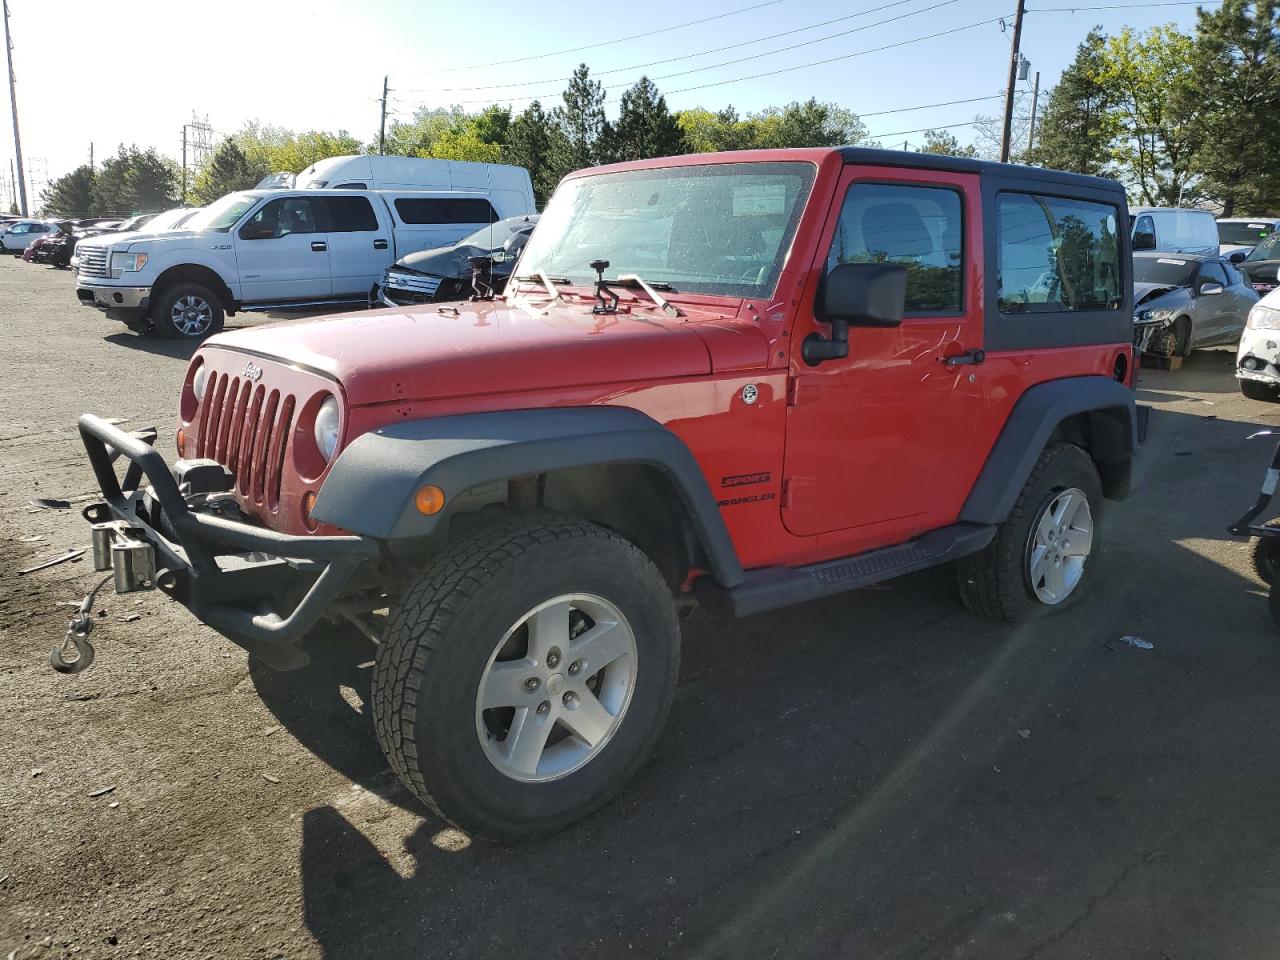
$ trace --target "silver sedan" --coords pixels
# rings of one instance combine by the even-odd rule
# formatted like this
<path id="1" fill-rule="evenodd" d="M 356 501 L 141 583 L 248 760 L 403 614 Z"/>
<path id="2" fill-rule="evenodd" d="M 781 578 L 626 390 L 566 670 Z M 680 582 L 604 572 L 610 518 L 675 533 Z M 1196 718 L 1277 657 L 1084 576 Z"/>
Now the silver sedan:
<path id="1" fill-rule="evenodd" d="M 1135 345 L 1147 352 L 1168 356 L 1186 357 L 1195 348 L 1238 344 L 1249 313 L 1258 296 L 1235 266 L 1217 256 L 1143 252 L 1134 254 L 1134 303 Z"/>

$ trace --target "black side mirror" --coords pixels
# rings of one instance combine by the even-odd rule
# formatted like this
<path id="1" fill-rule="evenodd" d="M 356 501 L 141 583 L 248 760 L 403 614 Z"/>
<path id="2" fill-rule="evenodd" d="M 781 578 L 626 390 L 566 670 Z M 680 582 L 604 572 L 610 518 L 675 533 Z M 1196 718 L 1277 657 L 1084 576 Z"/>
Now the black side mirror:
<path id="1" fill-rule="evenodd" d="M 1247 257 L 1247 252 L 1242 250 L 1237 250 L 1228 255 L 1228 260 L 1233 264 L 1238 264 L 1244 262 Z"/>
<path id="2" fill-rule="evenodd" d="M 802 344 L 802 356 L 811 366 L 828 359 L 841 359 L 848 356 L 848 326 L 895 327 L 901 324 L 905 306 L 907 268 L 904 264 L 881 263 L 852 263 L 836 265 L 825 277 L 815 299 L 815 314 L 818 319 L 830 324 L 832 331 L 829 339 L 811 333 Z"/>

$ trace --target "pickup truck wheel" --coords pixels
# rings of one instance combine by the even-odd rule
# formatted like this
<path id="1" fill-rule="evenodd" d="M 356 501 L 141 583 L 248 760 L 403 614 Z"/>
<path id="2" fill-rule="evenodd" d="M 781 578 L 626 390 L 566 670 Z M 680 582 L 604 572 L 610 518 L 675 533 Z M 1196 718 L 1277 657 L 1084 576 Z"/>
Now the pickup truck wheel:
<path id="1" fill-rule="evenodd" d="M 674 695 L 679 663 L 679 628 L 671 591 L 653 563 L 638 548 L 601 527 L 552 514 L 504 520 L 456 542 L 403 592 L 377 654 L 373 682 L 373 711 L 378 737 L 393 768 L 412 792 L 437 814 L 478 836 L 509 841 L 553 832 L 606 804 L 637 770 L 656 742 Z"/>
<path id="2" fill-rule="evenodd" d="M 983 551 L 959 561 L 957 569 L 961 599 L 970 610 L 999 619 L 1017 622 L 1070 602 L 1081 596 L 1090 567 L 1088 561 L 1098 546 L 1097 522 L 1102 504 L 1101 480 L 1088 453 L 1068 443 L 1053 443 L 1041 453 L 1008 518 L 999 527 L 993 540 Z"/>
<path id="3" fill-rule="evenodd" d="M 224 312 L 218 297 L 205 286 L 191 282 L 182 282 L 169 287 L 162 292 L 152 309 L 151 316 L 155 330 L 163 337 L 178 339 L 190 338 L 201 339 L 221 331 L 224 321 Z"/>

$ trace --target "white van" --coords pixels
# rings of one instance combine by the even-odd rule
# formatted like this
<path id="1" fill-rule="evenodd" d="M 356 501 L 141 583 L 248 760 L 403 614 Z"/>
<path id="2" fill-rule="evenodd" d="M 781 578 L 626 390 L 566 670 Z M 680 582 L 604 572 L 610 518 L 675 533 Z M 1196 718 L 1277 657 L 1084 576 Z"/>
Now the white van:
<path id="1" fill-rule="evenodd" d="M 1191 254 L 1218 254 L 1219 240 L 1216 220 L 1210 211 L 1188 208 L 1130 207 L 1132 248 L 1133 252 L 1148 251 Z"/>
<path id="2" fill-rule="evenodd" d="M 312 165 L 297 174 L 293 187 L 297 189 L 362 189 L 440 191 L 474 191 L 493 197 L 497 207 L 532 212 L 535 208 L 531 180 L 527 169 L 511 165 L 396 156 L 368 155 L 330 157 Z"/>

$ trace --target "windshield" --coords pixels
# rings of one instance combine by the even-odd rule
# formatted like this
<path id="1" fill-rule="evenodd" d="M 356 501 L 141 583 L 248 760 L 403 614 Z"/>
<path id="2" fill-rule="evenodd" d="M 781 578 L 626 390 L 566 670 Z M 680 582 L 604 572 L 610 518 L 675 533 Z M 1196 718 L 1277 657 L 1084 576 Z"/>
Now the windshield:
<path id="1" fill-rule="evenodd" d="M 521 273 L 542 273 L 584 284 L 595 280 L 589 262 L 600 259 L 609 261 L 606 277 L 636 273 L 647 281 L 669 284 L 674 291 L 765 298 L 772 292 L 781 271 L 816 170 L 809 163 L 779 162 L 775 163 L 735 163 L 651 169 L 599 174 L 566 181 L 554 194 L 522 257 Z"/>
<path id="2" fill-rule="evenodd" d="M 1134 257 L 1134 282 L 1156 284 L 1166 286 L 1187 286 L 1191 284 L 1196 267 L 1196 262 L 1172 257 Z"/>
<path id="3" fill-rule="evenodd" d="M 249 194 L 233 193 L 225 196 L 199 211 L 185 223 L 185 228 L 193 230 L 210 230 L 227 233 L 241 218 L 252 207 L 258 202 L 259 198 Z"/>
<path id="4" fill-rule="evenodd" d="M 1280 259 L 1280 233 L 1273 233 L 1255 246 L 1246 259 L 1250 262 L 1264 260 L 1273 260 Z"/>
<path id="5" fill-rule="evenodd" d="M 148 233 L 158 233 L 175 229 L 187 222 L 198 211 L 190 208 L 177 208 L 160 213 L 144 224 L 139 226 L 135 232 Z"/>
<path id="6" fill-rule="evenodd" d="M 457 246 L 472 246 L 492 251 L 501 249 L 508 239 L 520 229 L 531 229 L 532 225 L 524 218 L 500 221 L 485 227 L 458 241 Z"/>
<path id="7" fill-rule="evenodd" d="M 1254 221 L 1246 221 L 1228 222 L 1218 221 L 1218 232 L 1220 243 L 1225 244 L 1254 245 L 1274 232 L 1274 226 L 1270 223 Z"/>

